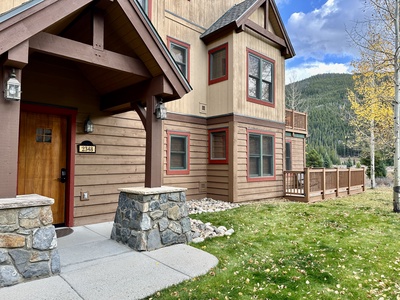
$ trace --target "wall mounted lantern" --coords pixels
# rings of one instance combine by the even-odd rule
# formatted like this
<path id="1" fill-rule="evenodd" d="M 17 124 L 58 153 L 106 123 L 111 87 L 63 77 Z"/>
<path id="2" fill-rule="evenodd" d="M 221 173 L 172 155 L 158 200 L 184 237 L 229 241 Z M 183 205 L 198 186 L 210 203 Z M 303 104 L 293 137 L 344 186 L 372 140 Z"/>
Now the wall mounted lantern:
<path id="1" fill-rule="evenodd" d="M 11 74 L 10 77 L 6 83 L 4 94 L 5 99 L 11 101 L 20 101 L 21 99 L 21 83 L 18 81 L 16 77 L 15 70 L 13 69 Z"/>
<path id="2" fill-rule="evenodd" d="M 90 119 L 89 115 L 84 124 L 84 132 L 87 133 L 92 133 L 94 130 L 94 126 L 91 120 Z"/>
<path id="3" fill-rule="evenodd" d="M 156 105 L 155 110 L 155 114 L 157 119 L 164 120 L 167 118 L 167 110 L 164 103 L 161 101 Z"/>

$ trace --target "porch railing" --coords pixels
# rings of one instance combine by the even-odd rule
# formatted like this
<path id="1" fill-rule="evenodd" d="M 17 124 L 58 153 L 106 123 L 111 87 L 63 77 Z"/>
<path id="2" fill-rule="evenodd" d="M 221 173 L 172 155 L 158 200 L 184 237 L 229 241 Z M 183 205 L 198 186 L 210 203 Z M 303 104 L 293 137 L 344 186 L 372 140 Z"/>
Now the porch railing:
<path id="1" fill-rule="evenodd" d="M 292 110 L 286 109 L 286 118 L 285 116 L 286 129 L 297 133 L 307 133 L 307 114 L 305 113 L 299 112 Z"/>
<path id="2" fill-rule="evenodd" d="M 289 199 L 305 202 L 311 202 L 358 193 L 365 191 L 365 168 L 357 168 L 342 169 L 338 168 L 334 169 L 316 168 L 305 168 L 304 171 L 284 171 L 284 189 L 285 197 Z"/>

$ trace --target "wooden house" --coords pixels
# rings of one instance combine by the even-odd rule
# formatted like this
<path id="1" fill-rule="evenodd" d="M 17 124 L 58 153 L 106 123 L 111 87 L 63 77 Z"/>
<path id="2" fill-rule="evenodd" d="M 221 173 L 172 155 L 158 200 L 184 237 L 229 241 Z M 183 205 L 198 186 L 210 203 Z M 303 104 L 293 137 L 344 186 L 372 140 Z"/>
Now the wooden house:
<path id="1" fill-rule="evenodd" d="M 1 144 L 0 149 L 0 199 L 35 193 L 56 199 L 53 209 L 54 223 L 70 226 L 113 220 L 117 204 L 119 188 L 138 186 L 154 187 L 162 185 L 187 188 L 187 199 L 211 198 L 234 202 L 253 201 L 283 196 L 283 170 L 288 169 L 303 169 L 305 165 L 305 138 L 307 134 L 307 115 L 285 109 L 285 60 L 294 56 L 294 51 L 273 0 L 215 0 L 211 6 L 209 1 L 189 0 L 3 0 L 0 4 L 0 77 L 5 92 L 0 95 Z M 21 84 L 20 102 L 6 96 L 7 84 L 12 77 Z M 168 118 L 161 120 L 153 112 L 166 105 Z"/>

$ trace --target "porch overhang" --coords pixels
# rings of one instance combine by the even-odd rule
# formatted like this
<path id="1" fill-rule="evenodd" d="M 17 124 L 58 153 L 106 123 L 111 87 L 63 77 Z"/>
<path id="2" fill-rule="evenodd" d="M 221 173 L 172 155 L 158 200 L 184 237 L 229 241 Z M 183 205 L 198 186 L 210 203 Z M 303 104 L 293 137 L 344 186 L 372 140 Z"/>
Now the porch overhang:
<path id="1" fill-rule="evenodd" d="M 154 117 L 153 111 L 159 101 L 167 102 L 179 99 L 192 89 L 186 78 L 182 74 L 159 35 L 137 2 L 133 0 L 46 0 L 29 6 L 27 1 L 26 7 L 3 14 L 0 25 L 0 84 L 4 84 L 11 69 L 15 68 L 23 89 L 24 84 L 22 75 L 26 66 L 33 62 L 37 68 L 42 61 L 54 63 L 72 63 L 94 89 L 99 99 L 99 109 L 112 113 L 119 113 L 123 111 L 136 110 L 140 115 L 146 130 L 146 187 L 161 186 L 162 170 L 162 155 L 160 146 L 162 142 L 162 122 Z M 8 144 L 0 148 L 0 157 L 5 157 L 0 162 L 0 177 L 5 184 L 0 186 L 0 197 L 12 197 L 16 195 L 18 151 L 9 156 L 10 147 L 17 149 L 18 142 L 19 102 L 12 103 L 4 100 L 3 93 L 0 93 L 0 119 L 14 130 L 1 133 L 0 137 Z"/>

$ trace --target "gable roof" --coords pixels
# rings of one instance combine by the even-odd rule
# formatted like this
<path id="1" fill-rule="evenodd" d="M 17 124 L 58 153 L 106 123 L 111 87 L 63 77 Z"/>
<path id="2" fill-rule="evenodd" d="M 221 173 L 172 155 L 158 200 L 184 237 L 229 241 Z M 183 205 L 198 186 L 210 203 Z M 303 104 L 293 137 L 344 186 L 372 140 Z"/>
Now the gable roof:
<path id="1" fill-rule="evenodd" d="M 0 60 L 22 45 L 30 48 L 30 54 L 37 52 L 70 60 L 79 65 L 81 70 L 103 95 L 131 86 L 143 86 L 142 81 L 163 76 L 169 83 L 163 82 L 171 88 L 165 95 L 167 101 L 178 99 L 192 90 L 190 84 L 182 74 L 161 38 L 140 6 L 133 0 L 45 0 L 31 0 L 3 14 L 0 24 Z M 104 22 L 109 22 L 104 28 L 105 32 L 103 43 L 104 47 L 104 59 L 99 59 L 91 36 L 84 35 L 92 30 L 82 30 L 93 26 L 89 18 L 93 18 L 91 12 L 98 10 L 103 11 Z M 130 66 L 122 65 L 120 71 L 117 65 L 103 65 L 108 63 L 106 56 L 111 54 L 119 60 L 135 63 Z M 79 51 L 69 53 L 65 48 L 56 47 L 64 43 L 73 49 L 74 45 L 86 51 L 83 56 Z M 106 87 L 97 80 L 100 74 L 105 77 L 113 80 L 114 84 Z M 141 67 L 141 73 L 131 74 L 129 70 L 135 71 L 134 65 Z M 117 25 L 112 21 L 118 19 Z M 53 40 L 60 43 L 53 43 Z M 149 76 L 143 73 L 147 72 Z"/>
<path id="2" fill-rule="evenodd" d="M 203 39 L 204 39 L 216 32 L 220 31 L 221 30 L 225 27 L 229 25 L 234 24 L 246 11 L 250 9 L 257 0 L 247 0 L 245 1 L 235 5 L 231 8 L 215 22 L 199 37 Z"/>
<path id="3" fill-rule="evenodd" d="M 200 37 L 206 44 L 208 44 L 217 39 L 230 33 L 234 30 L 237 32 L 241 32 L 246 27 L 254 31 L 264 37 L 276 43 L 282 47 L 282 55 L 286 58 L 294 57 L 295 53 L 275 3 L 274 0 L 247 0 L 235 5 L 231 8 L 207 29 Z M 248 19 L 261 6 L 265 6 L 265 12 L 266 16 L 271 22 L 276 35 L 272 34 L 265 26 L 262 27 Z"/>

